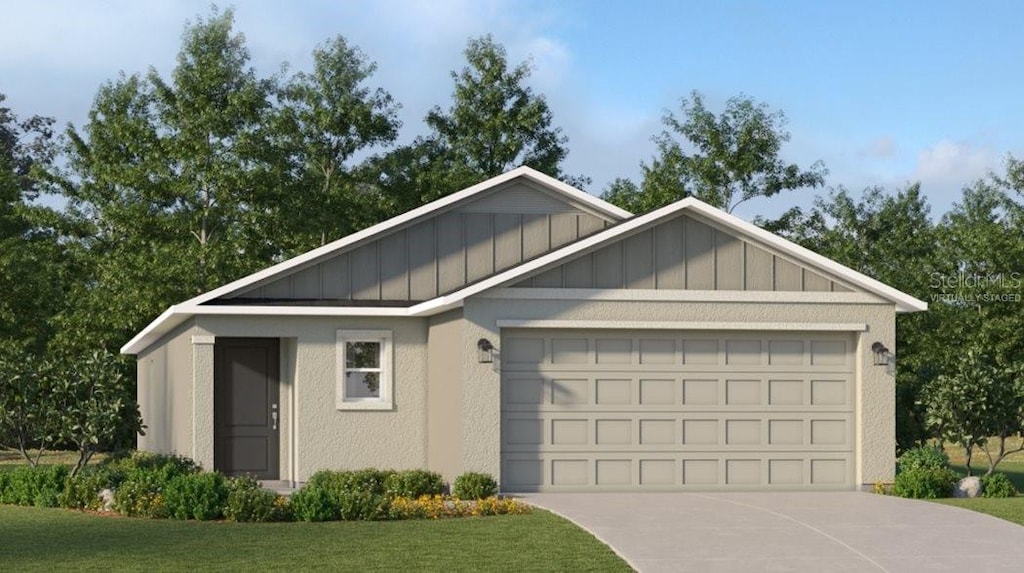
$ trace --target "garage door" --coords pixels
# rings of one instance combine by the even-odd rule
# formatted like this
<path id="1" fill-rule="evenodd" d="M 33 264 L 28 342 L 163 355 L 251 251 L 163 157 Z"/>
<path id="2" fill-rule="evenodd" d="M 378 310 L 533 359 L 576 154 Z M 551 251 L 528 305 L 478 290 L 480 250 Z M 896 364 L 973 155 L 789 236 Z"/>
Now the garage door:
<path id="1" fill-rule="evenodd" d="M 846 333 L 776 333 L 616 331 L 503 330 L 502 343 L 502 488 L 509 491 L 781 489 L 850 489 L 854 484 L 854 415 L 853 336 Z"/>

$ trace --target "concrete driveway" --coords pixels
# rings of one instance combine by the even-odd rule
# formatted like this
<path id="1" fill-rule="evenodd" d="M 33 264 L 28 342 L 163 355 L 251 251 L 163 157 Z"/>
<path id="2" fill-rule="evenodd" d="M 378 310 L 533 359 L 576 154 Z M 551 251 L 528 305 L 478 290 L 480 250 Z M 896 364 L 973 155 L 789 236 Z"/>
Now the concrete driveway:
<path id="1" fill-rule="evenodd" d="M 857 572 L 1024 571 L 1024 527 L 989 516 L 941 504 L 856 492 L 747 493 L 522 494 L 524 500 L 568 518 L 599 537 L 639 571 L 750 572 Z"/>

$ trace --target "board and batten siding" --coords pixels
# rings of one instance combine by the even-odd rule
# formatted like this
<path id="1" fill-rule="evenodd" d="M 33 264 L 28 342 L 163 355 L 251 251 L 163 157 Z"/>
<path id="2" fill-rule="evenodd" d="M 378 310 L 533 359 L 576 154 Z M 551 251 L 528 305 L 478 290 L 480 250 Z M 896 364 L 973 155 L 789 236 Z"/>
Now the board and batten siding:
<path id="1" fill-rule="evenodd" d="M 444 295 L 610 226 L 613 222 L 520 181 L 469 203 L 395 231 L 277 279 L 224 297 L 228 300 L 367 301 L 402 302 L 422 301 Z"/>
<path id="2" fill-rule="evenodd" d="M 848 288 L 812 270 L 800 266 L 767 250 L 690 216 L 681 215 L 530 277 L 512 286 L 530 288 L 648 289 L 849 292 Z"/>

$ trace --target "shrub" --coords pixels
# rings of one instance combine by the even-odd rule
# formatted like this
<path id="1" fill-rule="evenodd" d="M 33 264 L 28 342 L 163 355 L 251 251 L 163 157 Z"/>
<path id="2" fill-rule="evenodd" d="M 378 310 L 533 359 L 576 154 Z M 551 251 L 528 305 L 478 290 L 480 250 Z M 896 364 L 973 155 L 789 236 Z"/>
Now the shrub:
<path id="1" fill-rule="evenodd" d="M 290 506 L 287 498 L 268 490 L 261 488 L 257 480 L 249 476 L 240 476 L 228 481 L 228 494 L 224 514 L 227 519 L 238 522 L 260 522 L 289 521 L 291 517 Z"/>
<path id="2" fill-rule="evenodd" d="M 307 483 L 307 486 L 316 486 L 339 494 L 343 492 L 364 492 L 379 495 L 385 495 L 384 483 L 389 477 L 397 472 L 389 470 L 380 470 L 369 468 L 355 471 L 342 471 L 322 470 L 314 474 Z"/>
<path id="3" fill-rule="evenodd" d="M 107 474 L 108 487 L 115 489 L 114 508 L 121 514 L 134 517 L 164 518 L 169 516 L 165 496 L 168 487 L 177 477 L 197 474 L 201 468 L 189 458 L 171 455 L 136 452 L 129 456 L 108 460 L 99 467 Z"/>
<path id="4" fill-rule="evenodd" d="M 995 498 L 1000 498 L 1013 497 L 1017 495 L 1017 489 L 1009 478 L 1005 473 L 996 473 L 989 475 L 981 476 L 982 488 L 982 497 Z"/>
<path id="5" fill-rule="evenodd" d="M 6 474 L 0 494 L 0 503 L 12 504 L 41 507 L 58 507 L 62 496 L 69 473 L 69 467 L 62 465 L 22 466 Z"/>
<path id="6" fill-rule="evenodd" d="M 99 496 L 100 491 L 108 487 L 109 480 L 106 472 L 96 466 L 87 466 L 76 475 L 67 479 L 60 501 L 60 505 L 65 508 L 83 510 L 97 510 L 102 508 L 102 501 Z"/>
<path id="7" fill-rule="evenodd" d="M 492 497 L 478 500 L 474 505 L 471 515 L 477 516 L 498 515 L 504 515 L 508 514 L 512 515 L 525 514 L 530 512 L 533 509 L 528 505 L 513 499 L 504 498 Z"/>
<path id="8" fill-rule="evenodd" d="M 440 475 L 436 473 L 423 470 L 408 470 L 394 473 L 386 477 L 383 485 L 385 495 L 392 498 L 399 497 L 416 498 L 443 494 L 445 485 Z"/>
<path id="9" fill-rule="evenodd" d="M 338 520 L 340 515 L 340 509 L 329 489 L 321 485 L 307 483 L 304 487 L 292 494 L 290 502 L 293 515 L 298 520 L 313 522 Z"/>
<path id="10" fill-rule="evenodd" d="M 929 499 L 949 497 L 957 480 L 957 475 L 950 469 L 946 467 L 939 468 L 920 466 L 902 470 L 896 475 L 892 490 L 893 494 L 902 497 L 922 499 Z"/>
<path id="11" fill-rule="evenodd" d="M 388 515 L 388 500 L 385 496 L 367 492 L 355 491 L 357 492 L 344 492 L 337 496 L 336 503 L 340 519 L 347 521 L 368 521 L 386 519 Z"/>
<path id="12" fill-rule="evenodd" d="M 463 499 L 482 499 L 496 495 L 498 489 L 496 481 L 488 474 L 473 472 L 466 472 L 455 479 L 453 490 L 453 495 L 458 498 Z"/>
<path id="13" fill-rule="evenodd" d="M 216 519 L 222 517 L 228 494 L 224 476 L 218 472 L 203 472 L 201 473 L 180 475 L 172 479 L 166 487 L 164 498 L 167 514 L 172 517 L 179 519 L 194 519 L 202 521 Z"/>
<path id="14" fill-rule="evenodd" d="M 923 446 L 906 450 L 899 458 L 897 464 L 897 473 L 914 470 L 918 468 L 937 469 L 949 468 L 949 459 L 941 447 L 935 447 Z"/>

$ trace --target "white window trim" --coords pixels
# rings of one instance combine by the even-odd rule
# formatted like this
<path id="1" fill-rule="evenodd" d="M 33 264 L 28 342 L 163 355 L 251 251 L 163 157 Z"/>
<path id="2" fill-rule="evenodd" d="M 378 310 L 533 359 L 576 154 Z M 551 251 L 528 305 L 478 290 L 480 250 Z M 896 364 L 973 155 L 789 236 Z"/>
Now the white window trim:
<path id="1" fill-rule="evenodd" d="M 392 330 L 336 330 L 336 410 L 393 410 L 393 355 Z M 346 342 L 379 342 L 381 346 L 380 367 L 380 398 L 357 398 L 345 399 L 346 347 Z"/>

